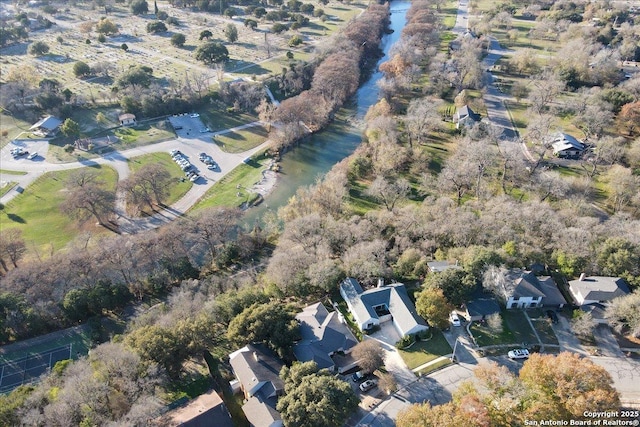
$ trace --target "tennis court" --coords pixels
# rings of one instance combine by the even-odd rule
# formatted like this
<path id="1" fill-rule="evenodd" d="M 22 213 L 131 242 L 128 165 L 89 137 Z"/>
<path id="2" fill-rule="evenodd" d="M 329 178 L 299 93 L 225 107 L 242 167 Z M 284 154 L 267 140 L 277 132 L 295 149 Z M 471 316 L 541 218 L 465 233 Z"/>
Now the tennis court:
<path id="1" fill-rule="evenodd" d="M 68 344 L 53 349 L 30 355 L 11 361 L 0 363 L 0 393 L 7 393 L 21 385 L 33 382 L 38 379 L 41 375 L 46 373 L 59 361 L 72 358 L 72 344 Z"/>

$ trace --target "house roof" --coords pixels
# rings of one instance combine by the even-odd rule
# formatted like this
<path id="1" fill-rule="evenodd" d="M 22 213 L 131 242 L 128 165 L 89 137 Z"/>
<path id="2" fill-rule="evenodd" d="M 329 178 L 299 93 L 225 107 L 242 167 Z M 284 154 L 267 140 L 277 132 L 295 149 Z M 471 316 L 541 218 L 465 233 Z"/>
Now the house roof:
<path id="1" fill-rule="evenodd" d="M 400 330 L 399 332 L 404 335 L 417 325 L 427 326 L 426 322 L 417 314 L 415 307 L 408 295 L 404 284 L 396 283 L 384 286 L 374 288 L 364 291 L 355 279 L 351 278 L 347 278 L 341 284 L 341 289 L 344 295 L 349 299 L 349 303 L 355 312 L 356 317 L 361 321 L 368 319 L 377 319 L 378 316 L 374 309 L 375 306 L 386 305 L 393 318 L 394 322 Z"/>
<path id="2" fill-rule="evenodd" d="M 543 304 L 548 305 L 563 305 L 567 303 L 566 299 L 565 299 L 552 277 L 548 276 L 539 276 L 537 278 L 539 285 L 538 289 L 539 289 L 544 293 Z"/>
<path id="3" fill-rule="evenodd" d="M 275 409 L 277 401 L 277 398 L 273 397 L 263 400 L 262 400 L 255 396 L 248 399 L 246 403 L 242 407 L 247 419 L 252 426 L 259 427 L 274 427 L 283 425 L 280 414 Z"/>
<path id="4" fill-rule="evenodd" d="M 585 147 L 583 143 L 579 141 L 574 137 L 570 135 L 563 133 L 556 133 L 551 138 L 551 142 L 553 149 L 554 153 L 556 153 L 567 150 L 574 150 L 583 151 Z"/>
<path id="5" fill-rule="evenodd" d="M 129 113 L 127 113 L 119 115 L 119 121 L 128 120 L 135 120 L 136 118 L 137 117 L 133 114 Z"/>
<path id="6" fill-rule="evenodd" d="M 256 344 L 248 344 L 248 345 L 230 354 L 230 363 L 236 376 L 247 393 L 251 395 L 255 395 L 259 393 L 264 386 L 265 390 L 263 392 L 270 393 L 275 390 L 278 391 L 283 389 L 284 385 L 282 381 L 278 376 L 283 364 L 272 352 L 262 345 Z"/>
<path id="7" fill-rule="evenodd" d="M 540 288 L 539 280 L 534 274 L 528 271 L 524 271 L 521 269 L 512 269 L 507 272 L 504 292 L 507 299 L 510 297 L 514 298 L 531 297 L 539 298 L 540 297 L 545 297 L 544 293 Z"/>
<path id="8" fill-rule="evenodd" d="M 483 317 L 500 312 L 500 307 L 497 301 L 493 298 L 479 298 L 470 301 L 465 304 L 468 315 L 472 317 Z"/>
<path id="9" fill-rule="evenodd" d="M 339 350 L 347 351 L 357 344 L 357 340 L 346 325 L 341 322 L 339 318 L 339 313 L 335 311 L 330 313 L 328 311 L 321 302 L 308 306 L 295 317 L 300 323 L 300 332 L 302 340 L 296 344 L 293 350 L 295 355 L 298 360 L 303 362 L 313 360 L 317 363 L 319 368 L 329 368 L 335 365 L 329 354 Z"/>
<path id="10" fill-rule="evenodd" d="M 218 427 L 233 427 L 233 422 L 221 398 L 215 391 L 211 391 L 202 395 L 188 403 L 187 405 L 165 414 L 162 418 L 152 424 L 162 426 L 197 427 L 205 427 L 215 425 Z"/>
<path id="11" fill-rule="evenodd" d="M 580 293 L 585 300 L 600 301 L 607 301 L 617 297 L 627 295 L 630 291 L 626 283 L 621 277 L 590 276 L 582 279 L 574 280 L 569 282 L 570 287 Z"/>
<path id="12" fill-rule="evenodd" d="M 475 121 L 480 121 L 480 115 L 476 113 L 467 105 L 464 106 L 460 107 L 459 107 L 457 111 L 457 115 L 459 119 L 469 118 Z"/>
<path id="13" fill-rule="evenodd" d="M 61 120 L 53 116 L 46 116 L 30 127 L 30 130 L 39 129 L 44 129 L 50 131 L 54 130 L 62 124 Z"/>
<path id="14" fill-rule="evenodd" d="M 452 263 L 448 261 L 429 261 L 431 262 L 427 262 L 428 267 L 431 272 L 440 272 L 444 271 L 448 269 L 461 269 L 461 267 L 457 263 Z"/>

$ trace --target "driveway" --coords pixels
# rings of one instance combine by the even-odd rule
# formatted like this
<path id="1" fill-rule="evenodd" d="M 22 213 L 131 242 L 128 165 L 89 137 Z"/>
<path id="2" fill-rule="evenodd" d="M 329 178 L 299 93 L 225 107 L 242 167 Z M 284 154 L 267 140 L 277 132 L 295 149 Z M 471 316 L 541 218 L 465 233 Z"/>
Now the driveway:
<path id="1" fill-rule="evenodd" d="M 448 331 L 444 331 L 443 335 L 453 350 L 458 363 L 468 364 L 477 365 L 477 360 L 472 351 L 473 345 L 466 329 L 468 323 L 463 320 L 461 327 L 451 327 Z"/>
<path id="2" fill-rule="evenodd" d="M 596 326 L 593 330 L 593 335 L 596 341 L 599 350 L 602 356 L 615 357 L 623 358 L 624 356 L 609 326 L 601 324 Z"/>
<path id="3" fill-rule="evenodd" d="M 560 313 L 558 316 L 558 323 L 552 324 L 552 328 L 558 340 L 561 351 L 569 351 L 583 355 L 587 355 L 587 353 L 582 346 L 571 329 L 570 324 L 566 317 Z"/>
<path id="4" fill-rule="evenodd" d="M 374 339 L 380 343 L 385 352 L 385 367 L 388 372 L 393 375 L 399 388 L 404 387 L 416 380 L 415 374 L 409 369 L 395 347 L 395 343 L 401 338 L 391 322 L 386 322 L 381 325 L 381 330 L 369 336 L 365 336 L 365 339 Z"/>

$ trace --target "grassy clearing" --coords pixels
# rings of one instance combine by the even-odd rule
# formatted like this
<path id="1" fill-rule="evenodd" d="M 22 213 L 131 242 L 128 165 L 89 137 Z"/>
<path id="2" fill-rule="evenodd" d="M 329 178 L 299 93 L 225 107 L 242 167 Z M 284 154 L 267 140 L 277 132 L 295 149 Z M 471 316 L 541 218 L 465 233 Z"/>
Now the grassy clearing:
<path id="1" fill-rule="evenodd" d="M 236 127 L 259 120 L 258 116 L 256 114 L 242 113 L 237 113 L 222 112 L 217 109 L 212 108 L 200 112 L 200 117 L 204 124 L 212 131 L 217 131 L 224 130 Z"/>
<path id="2" fill-rule="evenodd" d="M 432 338 L 427 341 L 421 341 L 414 343 L 409 349 L 399 349 L 398 352 L 401 356 L 409 369 L 414 369 L 439 357 L 451 354 L 452 348 L 439 330 L 431 329 L 432 333 Z"/>
<path id="3" fill-rule="evenodd" d="M 129 159 L 129 166 L 133 173 L 146 164 L 157 164 L 162 166 L 171 174 L 171 179 L 168 187 L 169 193 L 165 202 L 165 204 L 170 205 L 176 202 L 190 190 L 193 185 L 189 180 L 184 179 L 185 176 L 180 167 L 173 161 L 168 153 L 151 153 Z"/>
<path id="4" fill-rule="evenodd" d="M 0 174 L 17 175 L 26 175 L 27 173 L 28 172 L 20 171 L 14 171 L 10 170 L 0 169 Z"/>
<path id="5" fill-rule="evenodd" d="M 241 164 L 219 181 L 211 187 L 199 202 L 191 208 L 191 211 L 197 211 L 204 208 L 215 207 L 236 207 L 252 199 L 255 195 L 249 189 L 262 178 L 262 171 L 266 169 L 270 159 L 264 153 L 253 156 L 250 162 Z"/>
<path id="6" fill-rule="evenodd" d="M 3 346 L 0 352 L 0 363 L 5 363 L 28 356 L 48 351 L 60 347 L 71 344 L 72 348 L 72 355 L 74 359 L 79 355 L 86 355 L 91 346 L 91 335 L 90 326 L 86 325 L 66 329 L 43 336 L 23 341 L 17 344 Z"/>
<path id="7" fill-rule="evenodd" d="M 267 130 L 262 125 L 258 125 L 252 127 L 230 132 L 215 136 L 213 139 L 214 143 L 220 147 L 223 151 L 231 153 L 240 153 L 256 147 L 266 141 L 268 134 Z"/>
<path id="8" fill-rule="evenodd" d="M 40 251 L 59 250 L 72 240 L 80 231 L 87 231 L 95 233 L 105 232 L 105 229 L 95 225 L 91 219 L 81 226 L 76 222 L 61 212 L 60 207 L 65 199 L 65 183 L 67 179 L 74 171 L 69 171 L 52 172 L 46 173 L 36 180 L 23 194 L 19 195 L 8 203 L 0 216 L 0 229 L 15 228 L 22 230 L 23 236 L 28 246 Z M 117 181 L 117 173 L 113 168 L 97 165 L 92 167 L 101 181 L 105 182 L 108 188 L 115 188 Z"/>
<path id="9" fill-rule="evenodd" d="M 12 116 L 0 113 L 0 135 L 5 131 L 7 132 L 7 137 L 1 136 L 0 137 L 0 148 L 2 148 L 19 135 L 20 133 L 28 131 L 29 128 L 32 124 Z"/>

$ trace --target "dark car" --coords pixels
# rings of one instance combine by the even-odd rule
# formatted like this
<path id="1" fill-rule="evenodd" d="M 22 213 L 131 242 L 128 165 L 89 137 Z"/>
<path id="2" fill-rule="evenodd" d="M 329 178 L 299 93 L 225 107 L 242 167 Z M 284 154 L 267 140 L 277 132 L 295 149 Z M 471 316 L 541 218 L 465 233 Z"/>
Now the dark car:
<path id="1" fill-rule="evenodd" d="M 546 311 L 547 317 L 553 322 L 551 323 L 557 324 L 558 322 L 558 317 L 556 313 L 552 310 L 548 310 Z"/>

